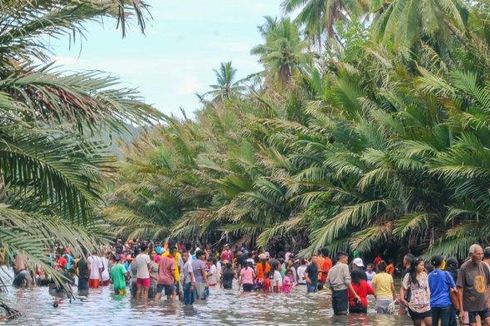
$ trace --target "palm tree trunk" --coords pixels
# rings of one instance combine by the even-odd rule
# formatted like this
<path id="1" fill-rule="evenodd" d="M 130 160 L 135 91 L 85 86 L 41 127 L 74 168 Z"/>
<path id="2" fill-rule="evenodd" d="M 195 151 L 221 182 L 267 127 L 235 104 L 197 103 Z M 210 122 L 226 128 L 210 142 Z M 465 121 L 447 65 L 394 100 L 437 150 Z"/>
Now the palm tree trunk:
<path id="1" fill-rule="evenodd" d="M 0 168 L 0 204 L 1 204 L 5 203 L 7 198 L 5 181 L 2 170 Z"/>
<path id="2" fill-rule="evenodd" d="M 288 85 L 291 77 L 291 70 L 289 65 L 283 65 L 280 69 L 280 78 L 283 86 L 284 86 Z"/>

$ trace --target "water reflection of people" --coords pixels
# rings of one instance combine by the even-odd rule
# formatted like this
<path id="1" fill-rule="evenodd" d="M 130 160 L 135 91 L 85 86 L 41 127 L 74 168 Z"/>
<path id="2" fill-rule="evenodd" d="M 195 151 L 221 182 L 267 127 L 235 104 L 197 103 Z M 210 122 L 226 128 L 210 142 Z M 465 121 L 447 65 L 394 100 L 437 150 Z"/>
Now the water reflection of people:
<path id="1" fill-rule="evenodd" d="M 372 325 L 372 322 L 371 322 L 369 317 L 365 314 L 352 314 L 348 316 L 345 323 L 342 324 L 347 325 L 366 326 Z"/>

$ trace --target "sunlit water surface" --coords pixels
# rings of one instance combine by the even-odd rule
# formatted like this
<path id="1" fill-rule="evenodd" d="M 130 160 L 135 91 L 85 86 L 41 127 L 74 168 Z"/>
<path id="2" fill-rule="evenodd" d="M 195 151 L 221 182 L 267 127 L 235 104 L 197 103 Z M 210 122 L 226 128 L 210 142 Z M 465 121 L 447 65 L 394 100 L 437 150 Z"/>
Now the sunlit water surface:
<path id="1" fill-rule="evenodd" d="M 121 297 L 113 295 L 110 287 L 91 290 L 87 299 L 77 298 L 70 303 L 66 298 L 57 308 L 53 308 L 53 300 L 46 287 L 18 290 L 10 288 L 8 293 L 0 295 L 5 300 L 12 306 L 24 312 L 20 318 L 7 322 L 8 325 L 147 325 L 264 325 L 378 325 L 382 326 L 397 325 L 411 325 L 410 319 L 403 317 L 377 315 L 373 309 L 371 297 L 370 308 L 367 315 L 334 316 L 330 304 L 330 295 L 328 291 L 321 291 L 315 294 L 306 294 L 304 287 L 296 287 L 291 294 L 242 293 L 237 290 L 238 286 L 235 283 L 235 290 L 210 289 L 211 295 L 207 301 L 195 303 L 192 307 L 184 307 L 181 303 L 164 300 L 160 303 L 150 302 L 146 305 L 137 304 L 127 296 Z"/>

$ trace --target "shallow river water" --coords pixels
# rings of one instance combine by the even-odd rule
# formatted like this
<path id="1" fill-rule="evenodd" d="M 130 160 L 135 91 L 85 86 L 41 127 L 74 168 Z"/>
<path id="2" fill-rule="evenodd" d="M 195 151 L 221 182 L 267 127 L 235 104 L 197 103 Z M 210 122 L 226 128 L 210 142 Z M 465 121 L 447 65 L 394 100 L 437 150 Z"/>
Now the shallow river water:
<path id="1" fill-rule="evenodd" d="M 242 293 L 236 290 L 211 289 L 210 298 L 205 302 L 196 304 L 192 307 L 183 307 L 180 302 L 170 302 L 165 300 L 158 304 L 150 302 L 146 306 L 136 304 L 128 297 L 118 297 L 113 295 L 110 287 L 91 290 L 87 299 L 83 301 L 77 299 L 71 302 L 66 299 L 55 309 L 52 304 L 53 300 L 46 287 L 18 290 L 10 288 L 9 292 L 0 296 L 14 307 L 22 311 L 23 315 L 18 319 L 5 323 L 9 325 L 154 325 L 298 325 L 377 325 L 381 326 L 400 325 L 412 325 L 406 317 L 385 316 L 377 315 L 371 306 L 367 315 L 353 315 L 342 317 L 332 316 L 328 291 L 307 295 L 304 288 L 296 287 L 291 294 Z"/>

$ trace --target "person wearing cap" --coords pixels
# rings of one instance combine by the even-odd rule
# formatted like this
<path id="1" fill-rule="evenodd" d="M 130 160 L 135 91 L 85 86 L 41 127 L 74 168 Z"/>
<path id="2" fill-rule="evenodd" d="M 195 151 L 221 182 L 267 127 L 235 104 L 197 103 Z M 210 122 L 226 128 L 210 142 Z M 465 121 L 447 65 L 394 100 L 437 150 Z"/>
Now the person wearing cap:
<path id="1" fill-rule="evenodd" d="M 337 255 L 337 262 L 328 273 L 326 284 L 328 284 L 332 292 L 332 305 L 335 315 L 346 315 L 348 311 L 348 291 L 350 290 L 355 300 L 362 301 L 352 286 L 350 273 L 348 265 L 348 255 L 344 252 L 339 252 Z"/>
<path id="2" fill-rule="evenodd" d="M 362 258 L 358 257 L 352 260 L 352 265 L 351 263 L 352 269 L 352 271 L 357 270 L 359 270 L 363 272 L 362 275 L 361 279 L 367 281 L 367 276 L 364 272 L 364 264 Z M 360 275 L 361 277 L 361 274 L 359 274 Z"/>
<path id="3" fill-rule="evenodd" d="M 121 255 L 117 254 L 113 256 L 116 263 L 111 269 L 111 273 L 110 274 L 114 292 L 117 295 L 125 295 L 126 293 L 126 279 L 129 273 L 121 262 Z"/>
<path id="4" fill-rule="evenodd" d="M 159 246 L 158 245 L 155 249 L 154 261 L 158 264 L 160 262 L 163 252 L 163 247 Z"/>

